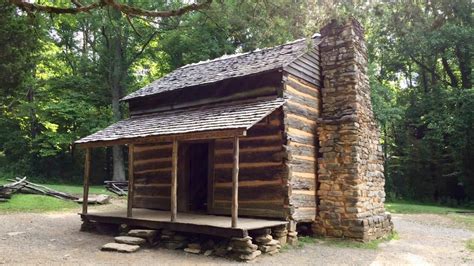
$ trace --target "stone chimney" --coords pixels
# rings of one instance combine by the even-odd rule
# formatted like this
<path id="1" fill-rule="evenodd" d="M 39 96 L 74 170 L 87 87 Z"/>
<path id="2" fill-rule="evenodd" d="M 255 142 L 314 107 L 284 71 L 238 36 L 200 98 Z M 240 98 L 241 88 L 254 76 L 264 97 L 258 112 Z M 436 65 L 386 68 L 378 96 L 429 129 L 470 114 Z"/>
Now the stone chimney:
<path id="1" fill-rule="evenodd" d="M 318 208 L 313 230 L 317 235 L 352 238 L 367 241 L 382 237 L 390 233 L 393 227 L 390 215 L 385 212 L 384 204 L 385 200 L 383 166 L 383 157 L 379 139 L 380 133 L 373 114 L 370 96 L 370 88 L 367 73 L 368 61 L 363 27 L 356 20 L 351 19 L 344 23 L 333 21 L 321 29 L 321 39 L 320 48 L 323 80 L 322 97 L 322 111 L 318 129 L 320 158 L 318 158 Z"/>

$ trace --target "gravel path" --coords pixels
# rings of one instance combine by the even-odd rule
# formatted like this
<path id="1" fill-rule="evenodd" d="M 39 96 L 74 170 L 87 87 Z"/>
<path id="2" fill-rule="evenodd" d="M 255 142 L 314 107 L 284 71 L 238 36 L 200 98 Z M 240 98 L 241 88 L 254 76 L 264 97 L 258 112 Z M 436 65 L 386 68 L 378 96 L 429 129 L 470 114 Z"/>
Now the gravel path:
<path id="1" fill-rule="evenodd" d="M 109 264 L 194 264 L 211 264 L 236 263 L 225 259 L 188 254 L 181 251 L 174 251 L 163 249 L 145 249 L 133 254 L 124 254 L 104 252 L 99 251 L 99 246 L 112 241 L 112 237 L 79 231 L 80 220 L 77 214 L 69 213 L 37 214 L 20 213 L 22 214 L 0 214 L 0 264 Z M 465 249 L 465 241 L 474 237 L 474 232 L 461 228 L 446 216 L 422 214 L 423 215 L 393 215 L 395 226 L 401 239 L 381 244 L 377 250 L 335 247 L 324 243 L 308 244 L 303 248 L 290 249 L 275 256 L 262 256 L 256 261 L 266 265 L 275 264 L 280 265 L 284 264 L 299 265 L 313 264 L 324 265 L 429 265 L 474 265 L 474 254 Z"/>

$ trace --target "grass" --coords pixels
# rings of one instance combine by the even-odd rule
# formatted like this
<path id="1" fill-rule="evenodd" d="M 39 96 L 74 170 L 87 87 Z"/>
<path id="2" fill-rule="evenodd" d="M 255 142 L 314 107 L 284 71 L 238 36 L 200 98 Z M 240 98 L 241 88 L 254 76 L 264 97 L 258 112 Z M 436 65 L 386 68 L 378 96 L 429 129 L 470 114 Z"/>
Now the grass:
<path id="1" fill-rule="evenodd" d="M 7 202 L 0 203 L 0 213 L 35 212 L 46 212 L 70 210 L 73 209 L 80 209 L 80 204 L 73 201 L 63 200 L 48 196 L 25 194 L 14 194 L 11 199 Z M 52 189 L 82 197 L 83 189 L 82 185 L 49 184 L 40 184 Z M 108 191 L 102 186 L 92 186 L 88 189 L 90 194 L 100 194 L 115 195 Z M 9 183 L 4 180 L 0 180 L 1 183 Z"/>
<path id="2" fill-rule="evenodd" d="M 466 248 L 471 251 L 474 252 L 474 239 L 471 239 L 467 241 L 466 244 Z"/>
<path id="3" fill-rule="evenodd" d="M 286 251 L 292 248 L 302 248 L 307 245 L 318 243 L 325 245 L 338 247 L 343 248 L 347 248 L 370 249 L 378 249 L 379 244 L 393 240 L 398 240 L 399 238 L 398 234 L 395 230 L 393 233 L 388 236 L 384 238 L 375 240 L 368 242 L 361 242 L 345 239 L 320 238 L 311 237 L 309 236 L 298 236 L 298 245 L 294 247 L 289 245 L 282 246 L 282 251 Z"/>
<path id="4" fill-rule="evenodd" d="M 467 212 L 473 212 L 474 209 L 449 207 L 440 205 L 430 204 L 418 203 L 406 201 L 398 201 L 394 202 L 389 202 L 384 205 L 389 212 L 393 213 L 416 214 L 420 213 L 439 214 L 446 214 L 454 212 L 458 212 L 462 211 Z"/>
<path id="5" fill-rule="evenodd" d="M 405 201 L 399 201 L 395 202 L 390 202 L 385 204 L 387 210 L 392 213 L 409 214 L 434 214 L 445 215 L 452 220 L 458 224 L 470 230 L 474 231 L 474 215 L 466 213 L 473 213 L 474 209 L 470 208 L 458 208 L 439 205 L 431 204 L 417 203 Z"/>
<path id="6" fill-rule="evenodd" d="M 80 205 L 76 202 L 72 201 L 63 200 L 47 196 L 27 194 L 16 194 L 7 202 L 0 203 L 0 213 L 28 212 L 42 212 L 61 211 L 75 209 L 79 209 Z"/>

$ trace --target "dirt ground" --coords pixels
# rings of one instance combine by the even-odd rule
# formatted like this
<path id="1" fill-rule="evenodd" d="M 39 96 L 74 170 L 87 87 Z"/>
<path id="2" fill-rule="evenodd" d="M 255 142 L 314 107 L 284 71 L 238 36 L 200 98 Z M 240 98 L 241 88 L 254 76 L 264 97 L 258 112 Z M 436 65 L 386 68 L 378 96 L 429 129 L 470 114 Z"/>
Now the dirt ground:
<path id="1" fill-rule="evenodd" d="M 123 254 L 98 251 L 100 246 L 113 240 L 112 236 L 81 232 L 79 230 L 81 222 L 78 215 L 71 211 L 62 213 L 38 214 L 25 213 L 15 214 L 0 214 L 0 264 L 82 264 L 98 264 L 103 265 L 134 264 L 140 265 L 145 264 L 183 265 L 196 264 L 220 264 L 237 263 L 223 258 L 210 257 L 188 254 L 181 250 L 175 251 L 157 248 L 149 249 L 144 249 L 132 254 Z M 356 248 L 345 248 L 329 245 L 323 241 L 313 244 L 308 244 L 301 248 L 291 248 L 275 256 L 260 256 L 254 263 L 268 265 L 272 264 L 309 265 L 395 265 L 474 265 L 474 254 L 465 248 L 465 241 L 474 237 L 474 232 L 462 228 L 447 217 L 439 215 L 419 214 L 415 215 L 393 215 L 394 225 L 401 239 L 383 243 L 375 250 Z"/>

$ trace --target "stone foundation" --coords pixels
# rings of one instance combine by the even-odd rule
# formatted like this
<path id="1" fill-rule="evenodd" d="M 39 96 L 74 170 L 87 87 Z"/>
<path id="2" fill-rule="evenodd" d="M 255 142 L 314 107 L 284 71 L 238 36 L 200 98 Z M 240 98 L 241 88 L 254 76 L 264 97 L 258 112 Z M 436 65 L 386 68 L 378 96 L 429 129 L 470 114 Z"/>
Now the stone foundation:
<path id="1" fill-rule="evenodd" d="M 325 236 L 353 238 L 366 241 L 382 237 L 388 234 L 393 228 L 390 215 L 385 212 L 384 203 L 385 199 L 382 150 L 379 141 L 379 130 L 373 115 L 370 94 L 370 88 L 367 75 L 367 53 L 361 25 L 356 21 L 352 19 L 343 24 L 333 21 L 321 30 L 321 37 L 322 41 L 320 45 L 322 72 L 324 83 L 322 90 L 322 110 L 318 128 L 320 158 L 318 158 L 318 196 L 319 202 L 316 219 L 312 229 L 316 234 Z"/>

